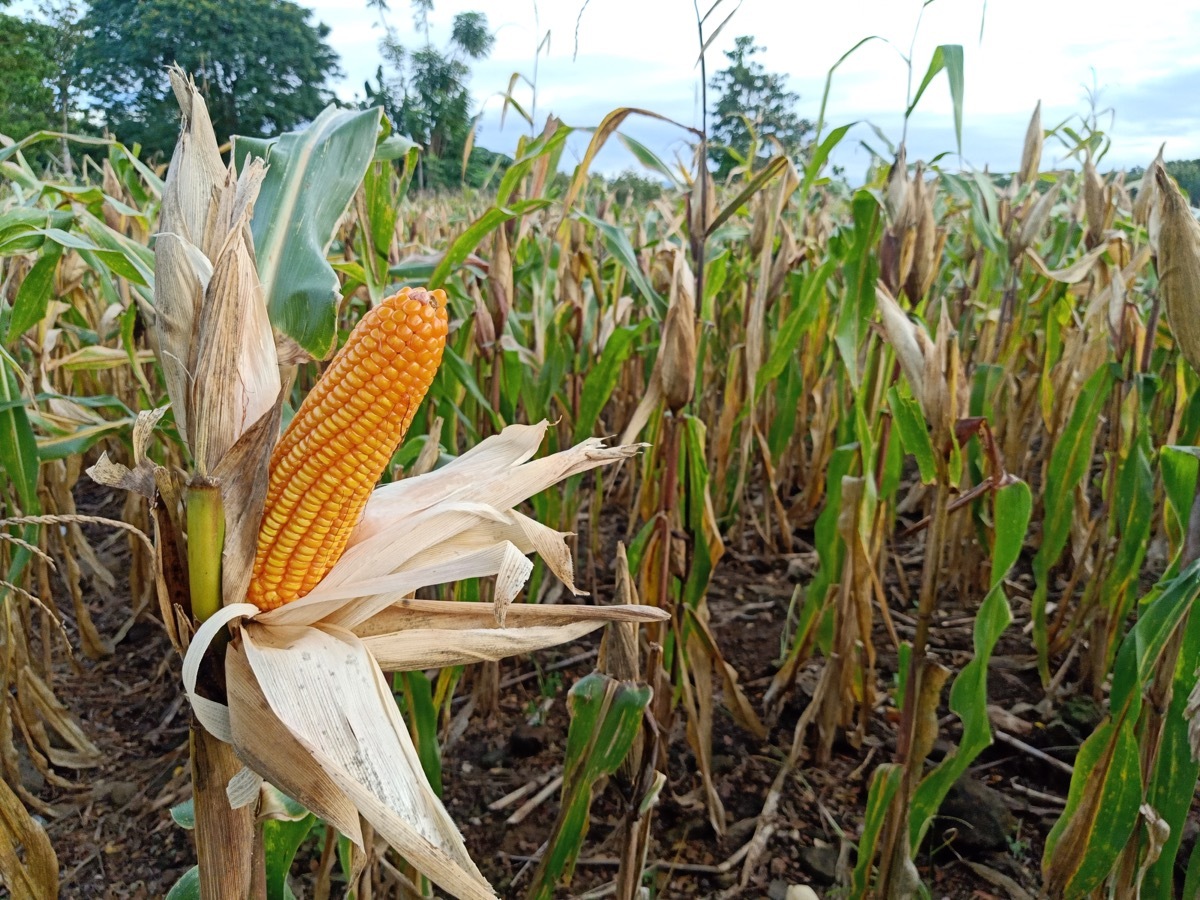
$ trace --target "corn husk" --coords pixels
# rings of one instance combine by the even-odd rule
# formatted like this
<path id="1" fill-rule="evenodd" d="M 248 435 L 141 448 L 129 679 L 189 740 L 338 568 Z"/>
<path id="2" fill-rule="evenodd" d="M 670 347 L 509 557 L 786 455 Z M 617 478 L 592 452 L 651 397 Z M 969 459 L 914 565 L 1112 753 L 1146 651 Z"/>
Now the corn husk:
<path id="1" fill-rule="evenodd" d="M 275 343 L 257 273 L 249 220 L 266 170 L 261 160 L 252 160 L 241 174 L 223 166 L 207 109 L 193 82 L 175 67 L 169 75 L 183 114 L 183 125 L 164 190 L 159 234 L 156 239 L 155 326 L 160 360 L 177 423 L 194 456 L 199 474 L 211 475 L 231 448 L 262 418 L 277 407 L 281 388 Z"/>
<path id="2" fill-rule="evenodd" d="M 1041 101 L 1039 100 L 1031 117 L 1024 142 L 1020 167 L 1016 179 L 1017 186 L 1033 183 L 1038 177 L 1044 138 L 1041 120 Z"/>
<path id="3" fill-rule="evenodd" d="M 906 147 L 901 143 L 894 162 L 889 171 L 886 181 L 884 200 L 889 219 L 893 224 L 903 221 L 906 213 L 910 188 L 908 178 L 906 159 Z"/>
<path id="4" fill-rule="evenodd" d="M 1157 199 L 1155 179 L 1155 168 L 1164 167 L 1164 160 L 1165 144 L 1160 146 L 1158 153 L 1155 158 L 1146 169 L 1138 185 L 1137 194 L 1132 208 L 1135 221 L 1149 229 L 1152 217 L 1157 218 Z M 1155 239 L 1152 234 L 1152 244 Z M 1156 227 L 1152 231 L 1156 232 Z"/>
<path id="5" fill-rule="evenodd" d="M 655 363 L 646 390 L 634 411 L 621 437 L 621 443 L 627 444 L 636 439 L 662 400 L 672 412 L 677 412 L 691 402 L 694 394 L 697 345 L 694 287 L 694 276 L 681 248 L 676 248 L 672 254 L 669 306 Z"/>
<path id="6" fill-rule="evenodd" d="M 184 680 L 197 718 L 212 735 L 230 743 L 252 770 L 363 845 L 357 815 L 448 893 L 464 898 L 489 898 L 495 895 L 468 855 L 459 832 L 427 780 L 383 673 L 459 665 L 529 652 L 578 638 L 608 622 L 647 622 L 665 619 L 666 613 L 643 606 L 511 605 L 533 568 L 525 554 L 536 551 L 576 595 L 565 536 L 513 510 L 514 505 L 570 476 L 635 454 L 638 446 L 605 447 L 596 439 L 541 459 L 532 459 L 548 428 L 546 421 L 534 426 L 510 426 L 440 469 L 376 489 L 342 558 L 307 596 L 266 613 L 245 603 L 226 606 L 197 631 L 184 660 Z M 237 634 L 226 657 L 227 700 L 223 703 L 197 693 L 200 662 L 212 640 L 228 624 Z M 419 588 L 475 577 L 496 577 L 494 604 L 413 599 Z M 230 785 L 230 802 L 245 802 L 245 777 Z"/>
<path id="7" fill-rule="evenodd" d="M 912 304 L 917 305 L 929 291 L 938 268 L 938 236 L 934 211 L 935 185 L 925 181 L 923 165 L 917 164 L 908 204 L 909 216 L 914 219 L 911 261 L 905 283 L 905 292 Z"/>
<path id="8" fill-rule="evenodd" d="M 154 324 L 166 386 L 174 408 L 177 427 L 186 442 L 188 438 L 188 396 L 197 353 L 196 327 L 211 266 L 203 251 L 214 211 L 213 196 L 226 175 L 205 103 L 190 79 L 178 68 L 170 69 L 170 82 L 182 109 L 182 127 L 165 183 L 158 236 L 155 253 Z"/>
<path id="9" fill-rule="evenodd" d="M 1113 214 L 1111 202 L 1112 191 L 1104 182 L 1098 173 L 1091 159 L 1087 159 L 1084 164 L 1083 177 L 1084 181 L 1083 188 L 1085 215 L 1087 226 L 1085 241 L 1089 249 L 1100 245 L 1107 230 L 1111 225 Z"/>
<path id="10" fill-rule="evenodd" d="M 884 334 L 890 344 L 931 429 L 937 434 L 947 438 L 960 409 L 964 408 L 960 395 L 963 386 L 958 383 L 958 349 L 948 317 L 943 306 L 936 342 L 930 338 L 924 327 L 910 318 L 881 282 L 877 287 L 876 296 Z"/>
<path id="11" fill-rule="evenodd" d="M 1161 165 L 1155 165 L 1153 171 L 1160 228 L 1156 236 L 1158 273 L 1168 319 L 1180 351 L 1195 370 L 1200 371 L 1200 228 L 1185 197 Z"/>
<path id="12" fill-rule="evenodd" d="M 670 298 L 670 304 L 663 328 L 663 336 L 660 348 L 662 391 L 668 407 L 674 414 L 691 402 L 694 392 L 697 355 L 695 302 L 692 272 L 681 251 L 675 252 Z"/>
<path id="13" fill-rule="evenodd" d="M 1057 181 L 1030 206 L 1025 206 L 1027 211 L 1023 216 L 1016 234 L 1009 244 L 1010 262 L 1014 262 L 1032 246 L 1049 220 L 1062 188 L 1062 181 Z"/>

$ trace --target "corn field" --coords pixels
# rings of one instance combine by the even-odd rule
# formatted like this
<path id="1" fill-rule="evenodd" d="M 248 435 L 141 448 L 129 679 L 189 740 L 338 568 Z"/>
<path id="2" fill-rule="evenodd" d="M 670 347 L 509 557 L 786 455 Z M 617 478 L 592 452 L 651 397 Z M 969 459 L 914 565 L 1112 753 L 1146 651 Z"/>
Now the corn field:
<path id="1" fill-rule="evenodd" d="M 3 705 L 0 709 L 0 876 L 12 897 L 94 896 L 253 897 L 1200 897 L 1196 818 L 1200 563 L 1200 390 L 1200 226 L 1159 158 L 1137 180 L 1104 168 L 1105 133 L 1031 119 L 1019 171 L 1003 176 L 908 158 L 903 143 L 857 187 L 829 175 L 827 160 L 848 129 L 821 120 L 806 158 L 753 161 L 718 183 L 707 172 L 701 134 L 691 161 L 669 163 L 626 141 L 666 188 L 645 206 L 612 197 L 590 163 L 639 110 L 617 109 L 597 126 L 579 166 L 559 174 L 571 128 L 551 116 L 484 191 L 440 196 L 409 192 L 418 152 L 373 111 L 328 109 L 304 131 L 217 148 L 200 94 L 175 71 L 183 131 L 169 168 L 112 141 L 77 140 L 88 161 L 76 181 L 31 167 L 24 152 L 48 132 L 0 147 L 0 422 Z M 132 814 L 134 797 L 114 797 L 112 747 L 130 747 L 137 729 L 174 737 L 156 750 L 169 766 L 132 768 L 120 779 L 148 805 L 130 824 L 172 847 L 171 877 L 134 883 L 120 843 L 96 865 L 69 838 Z M 163 702 L 151 724 L 97 723 L 79 678 L 110 679 L 135 661 Z M 1047 142 L 1066 149 L 1064 168 L 1044 167 Z M 994 812 L 995 837 L 970 810 Z"/>

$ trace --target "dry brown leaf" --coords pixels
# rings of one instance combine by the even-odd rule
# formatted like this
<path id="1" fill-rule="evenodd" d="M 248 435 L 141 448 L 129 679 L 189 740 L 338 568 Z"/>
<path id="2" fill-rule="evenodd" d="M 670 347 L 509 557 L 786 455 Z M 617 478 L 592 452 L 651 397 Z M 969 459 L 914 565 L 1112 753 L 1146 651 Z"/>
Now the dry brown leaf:
<path id="1" fill-rule="evenodd" d="M 366 648 L 348 632 L 313 628 L 285 629 L 248 625 L 243 632 L 246 658 L 274 714 L 309 750 L 313 758 L 381 835 L 441 887 L 466 900 L 491 900 L 495 895 L 467 853 L 463 839 L 426 779 L 406 725 L 402 721 L 390 691 Z M 291 781 L 279 785 L 287 792 Z"/>
<path id="2" fill-rule="evenodd" d="M 58 862 L 50 841 L 44 830 L 30 815 L 4 779 L 0 779 L 0 874 L 13 897 L 44 898 L 58 897 L 59 889 L 59 873 Z"/>

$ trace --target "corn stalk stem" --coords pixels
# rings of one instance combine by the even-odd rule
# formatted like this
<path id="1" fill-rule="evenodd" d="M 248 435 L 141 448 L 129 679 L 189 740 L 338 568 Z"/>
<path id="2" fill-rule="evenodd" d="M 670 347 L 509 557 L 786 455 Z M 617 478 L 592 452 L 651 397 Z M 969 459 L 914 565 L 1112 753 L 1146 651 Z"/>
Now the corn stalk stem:
<path id="1" fill-rule="evenodd" d="M 658 579 L 658 595 L 657 602 L 660 607 L 671 609 L 670 576 L 672 549 L 672 529 L 678 490 L 678 424 L 673 414 L 664 411 L 663 428 L 665 432 L 664 447 L 666 461 L 659 515 L 660 553 Z M 663 645 L 665 623 L 655 622 L 649 639 Z M 677 631 L 681 633 L 682 618 L 680 610 L 673 610 L 672 614 Z M 682 645 L 676 651 L 682 653 Z"/>
<path id="2" fill-rule="evenodd" d="M 919 720 L 917 706 L 920 695 L 920 682 L 924 675 L 929 629 L 937 606 L 938 584 L 950 511 L 950 490 L 947 465 L 944 457 L 939 457 L 937 486 L 934 500 L 931 525 L 927 536 L 917 619 L 908 674 L 905 685 L 904 705 L 897 737 L 896 760 L 905 770 L 901 787 L 893 799 L 882 841 L 877 896 L 891 896 L 893 878 L 898 878 L 911 853 L 908 838 L 910 799 L 923 771 L 923 759 L 911 756 Z"/>
<path id="3" fill-rule="evenodd" d="M 945 462 L 939 468 L 931 528 L 926 543 L 922 579 L 912 653 L 912 670 L 906 684 L 904 719 L 910 727 L 904 736 L 903 754 L 907 755 L 912 737 L 913 711 L 920 673 L 923 668 L 930 626 L 937 605 L 938 583 L 949 515 L 950 491 Z M 899 761 L 903 763 L 907 760 L 902 757 Z"/>
<path id="4" fill-rule="evenodd" d="M 253 877 L 253 871 L 264 867 L 254 865 L 256 838 L 253 806 L 231 809 L 226 792 L 227 783 L 242 767 L 231 746 L 214 737 L 198 724 L 193 723 L 189 742 L 196 824 L 195 835 L 202 897 L 206 900 L 244 900 L 251 897 L 265 897 L 265 869 L 258 879 Z M 261 881 L 261 893 L 255 890 Z"/>

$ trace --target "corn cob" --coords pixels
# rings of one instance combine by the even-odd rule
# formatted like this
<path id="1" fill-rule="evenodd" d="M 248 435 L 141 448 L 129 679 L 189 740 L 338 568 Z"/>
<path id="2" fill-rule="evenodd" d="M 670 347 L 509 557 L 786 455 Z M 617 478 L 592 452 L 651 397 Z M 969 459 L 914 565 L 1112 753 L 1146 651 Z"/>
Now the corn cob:
<path id="1" fill-rule="evenodd" d="M 406 432 L 441 362 L 447 330 L 445 292 L 403 289 L 366 314 L 312 391 L 308 394 L 272 454 L 267 497 L 259 533 L 249 601 L 266 611 L 301 597 L 313 589 L 339 559 L 375 485 Z"/>

